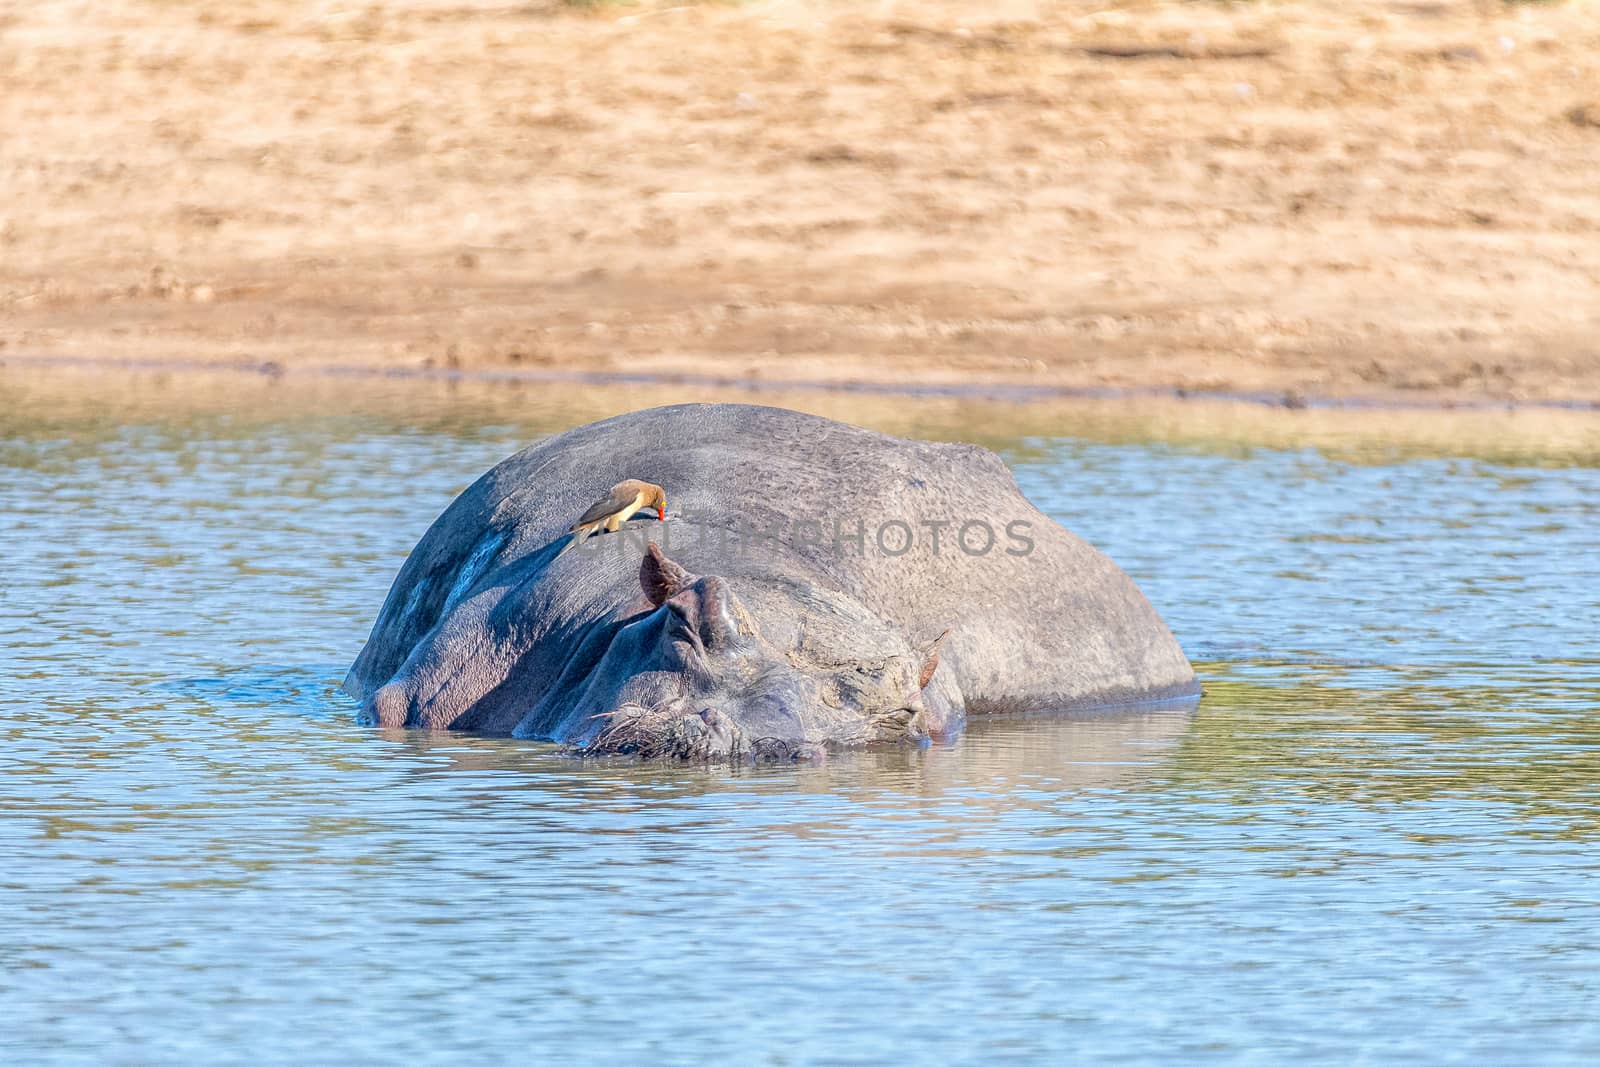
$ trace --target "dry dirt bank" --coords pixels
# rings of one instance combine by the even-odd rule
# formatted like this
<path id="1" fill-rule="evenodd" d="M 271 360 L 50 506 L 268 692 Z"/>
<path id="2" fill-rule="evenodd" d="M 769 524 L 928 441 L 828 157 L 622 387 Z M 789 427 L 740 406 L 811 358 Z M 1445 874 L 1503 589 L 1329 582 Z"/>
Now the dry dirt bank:
<path id="1" fill-rule="evenodd" d="M 0 7 L 0 359 L 42 354 L 312 364 L 619 369 L 787 380 L 976 381 L 1403 398 L 1600 400 L 1600 5 L 1465 3 L 803 3 L 772 0 L 734 6 L 561 8 L 454 0 L 337 5 L 245 0 Z"/>

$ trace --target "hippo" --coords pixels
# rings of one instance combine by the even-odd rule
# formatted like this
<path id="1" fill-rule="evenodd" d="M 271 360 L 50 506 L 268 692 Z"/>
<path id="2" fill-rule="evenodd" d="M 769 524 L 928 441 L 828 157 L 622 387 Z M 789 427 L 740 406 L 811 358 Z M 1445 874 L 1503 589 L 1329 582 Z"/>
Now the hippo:
<path id="1" fill-rule="evenodd" d="M 926 743 L 959 735 L 969 716 L 1152 703 L 1198 696 L 1197 678 L 1177 641 L 1131 579 L 1104 555 L 1030 505 L 999 456 L 978 446 L 903 439 L 787 409 L 742 404 L 685 404 L 631 412 L 550 437 L 500 462 L 459 495 L 429 528 L 402 567 L 345 684 L 364 723 L 556 741 L 577 753 L 719 761 L 805 759 L 853 746 Z M 625 478 L 661 485 L 673 506 L 662 519 L 652 510 L 574 547 L 569 530 L 588 504 Z"/>

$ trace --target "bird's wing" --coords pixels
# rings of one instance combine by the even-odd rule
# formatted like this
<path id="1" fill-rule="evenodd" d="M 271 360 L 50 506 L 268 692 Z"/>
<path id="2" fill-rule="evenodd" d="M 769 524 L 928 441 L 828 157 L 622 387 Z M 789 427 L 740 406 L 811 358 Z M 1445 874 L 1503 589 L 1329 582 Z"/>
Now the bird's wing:
<path id="1" fill-rule="evenodd" d="M 616 513 L 635 499 L 637 493 L 631 493 L 614 488 L 607 496 L 597 501 L 588 508 L 573 526 L 574 530 L 589 523 L 596 522 Z"/>

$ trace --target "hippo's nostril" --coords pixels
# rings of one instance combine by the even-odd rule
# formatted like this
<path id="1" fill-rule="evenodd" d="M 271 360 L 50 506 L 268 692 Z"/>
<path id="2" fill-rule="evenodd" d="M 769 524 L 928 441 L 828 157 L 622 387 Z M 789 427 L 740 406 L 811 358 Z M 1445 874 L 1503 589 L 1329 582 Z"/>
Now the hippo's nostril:
<path id="1" fill-rule="evenodd" d="M 869 727 L 869 735 L 873 740 L 889 742 L 920 738 L 922 733 L 917 721 L 923 710 L 921 707 L 903 706 L 876 716 L 871 721 Z"/>
<path id="2" fill-rule="evenodd" d="M 793 761 L 800 758 L 801 746 L 777 737 L 763 737 L 752 741 L 750 747 L 751 758 L 759 762 L 778 762 Z"/>

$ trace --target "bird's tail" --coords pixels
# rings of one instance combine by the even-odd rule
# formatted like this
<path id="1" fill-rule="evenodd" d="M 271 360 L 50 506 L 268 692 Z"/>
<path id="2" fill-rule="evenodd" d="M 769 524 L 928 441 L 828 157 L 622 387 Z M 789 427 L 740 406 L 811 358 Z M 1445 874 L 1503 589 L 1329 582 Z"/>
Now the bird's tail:
<path id="1" fill-rule="evenodd" d="M 574 548 L 579 546 L 595 531 L 596 527 L 591 525 L 576 528 L 572 531 L 569 541 L 554 558 L 559 559 Z"/>

